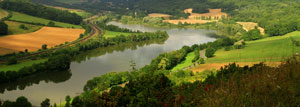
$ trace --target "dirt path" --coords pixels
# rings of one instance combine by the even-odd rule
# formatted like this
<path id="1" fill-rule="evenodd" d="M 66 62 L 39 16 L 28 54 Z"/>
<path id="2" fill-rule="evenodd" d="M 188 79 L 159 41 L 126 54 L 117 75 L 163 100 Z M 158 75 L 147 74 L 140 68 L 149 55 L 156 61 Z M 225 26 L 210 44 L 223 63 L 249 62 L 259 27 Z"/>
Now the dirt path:
<path id="1" fill-rule="evenodd" d="M 91 22 L 87 22 L 90 24 L 91 28 L 92 28 L 91 33 L 90 35 L 78 40 L 74 41 L 69 44 L 58 47 L 56 47 L 49 49 L 45 51 L 41 51 L 29 54 L 29 55 L 18 56 L 17 59 L 20 60 L 24 60 L 28 58 L 33 56 L 38 55 L 45 53 L 48 53 L 56 50 L 61 48 L 65 48 L 69 46 L 72 46 L 78 43 L 83 42 L 97 35 L 101 35 L 102 34 L 102 30 L 96 26 L 96 25 Z M 0 64 L 5 63 L 9 60 L 5 59 L 4 60 L 0 60 Z M 85 23 L 87 23 L 86 21 Z"/>

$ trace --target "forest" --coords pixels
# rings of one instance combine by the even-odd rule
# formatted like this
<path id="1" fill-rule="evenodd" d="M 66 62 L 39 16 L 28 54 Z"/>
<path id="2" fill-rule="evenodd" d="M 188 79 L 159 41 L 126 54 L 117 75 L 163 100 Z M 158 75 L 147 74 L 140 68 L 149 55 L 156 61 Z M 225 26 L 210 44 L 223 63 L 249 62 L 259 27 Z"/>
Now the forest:
<path id="1" fill-rule="evenodd" d="M 29 15 L 43 18 L 56 21 L 79 25 L 82 21 L 82 17 L 81 17 L 74 13 L 69 13 L 71 12 L 56 9 L 48 7 L 41 5 L 34 4 L 29 2 L 20 1 L 16 2 L 17 1 L 10 1 L 6 0 L 0 3 L 0 7 L 3 9 L 19 12 L 24 13 Z"/>

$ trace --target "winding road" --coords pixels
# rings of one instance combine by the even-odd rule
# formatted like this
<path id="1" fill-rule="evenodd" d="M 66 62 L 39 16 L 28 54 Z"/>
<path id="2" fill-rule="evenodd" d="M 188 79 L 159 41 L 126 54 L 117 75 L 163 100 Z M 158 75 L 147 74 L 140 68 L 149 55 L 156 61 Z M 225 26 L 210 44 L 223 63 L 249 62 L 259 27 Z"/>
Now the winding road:
<path id="1" fill-rule="evenodd" d="M 61 48 L 65 48 L 69 46 L 72 46 L 78 43 L 83 42 L 95 36 L 100 35 L 102 34 L 102 30 L 93 23 L 91 22 L 86 22 L 84 23 L 89 23 L 92 29 L 91 28 L 91 32 L 90 35 L 80 39 L 72 42 L 68 44 L 62 46 L 56 47 L 51 48 L 44 51 L 39 51 L 29 54 L 21 56 L 18 56 L 17 59 L 19 60 L 23 60 L 28 59 L 28 58 L 36 55 L 40 55 L 40 54 L 52 52 L 56 50 Z M 8 62 L 8 59 L 2 59 L 4 60 L 0 60 L 0 64 L 2 64 Z"/>

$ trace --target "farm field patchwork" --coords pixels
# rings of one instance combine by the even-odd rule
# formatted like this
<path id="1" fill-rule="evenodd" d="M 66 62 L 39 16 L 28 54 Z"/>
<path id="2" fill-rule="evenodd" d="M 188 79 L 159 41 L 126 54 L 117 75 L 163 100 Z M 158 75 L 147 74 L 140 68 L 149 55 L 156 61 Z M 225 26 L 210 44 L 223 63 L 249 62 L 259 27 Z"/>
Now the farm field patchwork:
<path id="1" fill-rule="evenodd" d="M 10 21 L 5 21 L 5 22 L 8 26 L 8 35 L 21 34 L 33 32 L 39 30 L 42 26 L 33 25 L 29 24 L 22 23 Z M 21 25 L 24 24 L 26 28 L 28 28 L 27 30 L 21 29 L 20 26 Z"/>
<path id="2" fill-rule="evenodd" d="M 51 20 L 40 18 L 24 14 L 16 12 L 13 12 L 13 14 L 11 18 L 9 19 L 12 20 L 26 22 L 39 23 L 47 25 Z M 53 21 L 54 22 L 56 26 L 67 28 L 82 28 L 82 27 L 78 25 L 74 25 L 66 23 L 61 22 Z"/>
<path id="3" fill-rule="evenodd" d="M 39 30 L 35 32 L 31 33 L 24 34 L 12 35 L 8 36 L 0 37 L 0 47 L 8 49 L 13 50 L 16 52 L 23 51 L 26 49 L 28 49 L 28 51 L 36 51 L 39 49 L 41 49 L 41 47 L 43 44 L 47 44 L 48 48 L 54 47 L 54 46 L 58 45 L 63 44 L 67 41 L 70 42 L 75 40 L 78 39 L 80 34 L 85 32 L 84 31 L 83 29 L 78 29 L 60 28 L 48 27 L 44 27 Z"/>
<path id="4" fill-rule="evenodd" d="M 300 53 L 300 47 L 295 46 L 292 42 L 291 38 L 292 38 L 299 41 L 300 39 L 300 31 L 296 31 L 282 36 L 271 37 L 259 40 L 254 41 L 246 42 L 246 47 L 243 49 L 236 49 L 228 51 L 226 51 L 223 49 L 218 50 L 215 54 L 215 57 L 211 58 L 208 59 L 208 63 L 214 63 L 233 62 L 258 62 L 265 61 L 263 62 L 274 61 L 282 61 L 284 57 L 285 58 L 289 58 L 291 56 L 297 54 L 295 53 Z"/>

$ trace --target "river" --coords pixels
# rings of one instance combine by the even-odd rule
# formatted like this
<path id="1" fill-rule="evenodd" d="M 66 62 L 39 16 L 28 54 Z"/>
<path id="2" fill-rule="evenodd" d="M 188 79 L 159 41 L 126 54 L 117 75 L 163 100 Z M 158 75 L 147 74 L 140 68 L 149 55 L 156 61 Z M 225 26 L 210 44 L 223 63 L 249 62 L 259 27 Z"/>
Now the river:
<path id="1" fill-rule="evenodd" d="M 195 29 L 188 29 L 172 28 L 168 29 L 164 28 L 156 28 L 140 25 L 135 25 L 123 24 L 116 22 L 109 22 L 108 24 L 116 25 L 122 28 L 126 28 L 134 30 L 138 30 L 144 32 L 151 32 L 159 30 L 164 30 L 169 34 L 169 38 L 165 41 L 149 41 L 141 43 L 119 44 L 121 45 L 104 48 L 101 48 L 81 53 L 71 64 L 71 68 L 68 72 L 52 73 L 47 73 L 39 74 L 24 78 L 15 82 L 4 84 L 0 84 L 0 100 L 10 100 L 15 101 L 16 98 L 20 96 L 26 96 L 31 103 L 36 106 L 40 106 L 40 104 L 45 98 L 49 98 L 52 104 L 53 102 L 58 104 L 64 101 L 65 96 L 69 95 L 72 97 L 79 94 L 83 92 L 83 88 L 86 82 L 94 77 L 100 76 L 106 73 L 111 72 L 117 72 L 129 70 L 130 66 L 130 61 L 132 60 L 136 63 L 138 68 L 139 68 L 150 63 L 152 59 L 159 55 L 161 53 L 167 52 L 179 49 L 183 46 L 190 46 L 194 44 L 199 44 L 209 42 L 216 40 L 216 39 L 209 35 L 215 35 L 215 31 L 211 30 Z"/>

